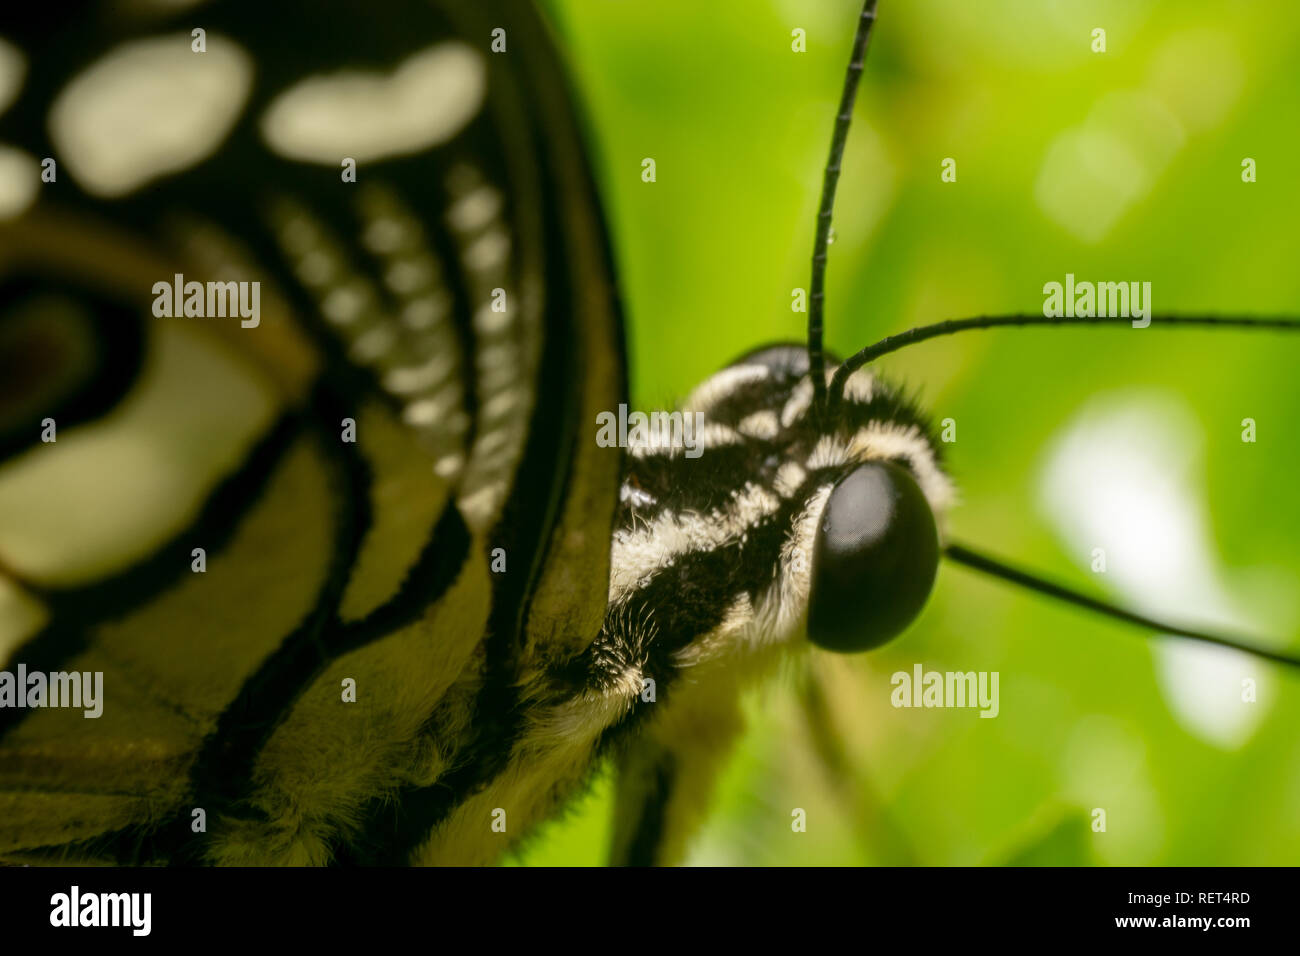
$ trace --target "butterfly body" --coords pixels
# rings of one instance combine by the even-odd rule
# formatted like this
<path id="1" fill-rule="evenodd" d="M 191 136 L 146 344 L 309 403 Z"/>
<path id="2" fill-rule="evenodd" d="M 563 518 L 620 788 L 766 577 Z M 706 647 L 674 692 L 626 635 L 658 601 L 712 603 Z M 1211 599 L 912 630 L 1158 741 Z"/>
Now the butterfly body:
<path id="1" fill-rule="evenodd" d="M 447 810 L 446 822 L 418 852 L 418 859 L 441 863 L 483 863 L 512 842 L 513 826 L 521 833 L 559 808 L 606 756 L 620 763 L 619 811 L 613 858 L 621 862 L 658 863 L 675 861 L 703 811 L 714 774 L 740 729 L 739 692 L 803 646 L 815 541 L 825 502 L 836 483 L 866 461 L 898 460 L 914 475 L 941 514 L 953 492 L 922 413 L 864 371 L 857 374 L 833 423 L 812 417 L 805 351 L 793 345 L 755 351 L 703 382 L 678 411 L 701 415 L 701 455 L 694 459 L 673 443 L 631 447 L 623 462 L 623 485 L 612 538 L 609 596 L 600 632 L 579 653 L 565 656 L 550 649 L 517 660 L 512 677 L 522 713 L 510 751 L 474 753 L 458 772 L 483 780 L 481 787 Z M 502 812 L 507 826 L 497 847 L 481 839 L 482 822 Z"/>
<path id="2" fill-rule="evenodd" d="M 700 415 L 703 453 L 695 460 L 670 443 L 629 449 L 613 538 L 609 601 L 601 633 L 583 660 L 590 689 L 625 700 L 623 719 L 603 732 L 621 744 L 620 828 L 615 854 L 639 863 L 675 860 L 707 800 L 711 780 L 739 729 L 739 691 L 773 671 L 782 658 L 803 650 L 817 545 L 828 498 L 838 483 L 868 461 L 895 461 L 915 477 L 936 514 L 944 514 L 954 494 L 925 416 L 890 387 L 860 370 L 832 417 L 816 416 L 805 348 L 796 344 L 756 349 L 702 383 L 683 404 L 684 413 Z"/>

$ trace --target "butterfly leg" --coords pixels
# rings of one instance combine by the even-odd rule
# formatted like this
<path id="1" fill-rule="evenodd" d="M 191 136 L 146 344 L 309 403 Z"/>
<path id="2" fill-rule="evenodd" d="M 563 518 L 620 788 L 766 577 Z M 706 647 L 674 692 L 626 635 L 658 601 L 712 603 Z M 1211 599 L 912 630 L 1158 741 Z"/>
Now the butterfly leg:
<path id="1" fill-rule="evenodd" d="M 725 694 L 710 700 L 699 694 L 682 710 L 671 712 L 672 721 L 656 723 L 629 741 L 618 760 L 611 864 L 639 866 L 675 865 L 681 861 L 689 841 L 705 817 L 719 769 L 743 727 L 736 699 Z"/>

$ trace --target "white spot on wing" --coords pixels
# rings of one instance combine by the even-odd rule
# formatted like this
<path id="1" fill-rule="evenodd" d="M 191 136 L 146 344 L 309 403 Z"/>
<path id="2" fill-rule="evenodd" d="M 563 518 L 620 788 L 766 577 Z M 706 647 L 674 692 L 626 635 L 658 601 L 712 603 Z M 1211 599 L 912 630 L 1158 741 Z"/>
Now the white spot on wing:
<path id="1" fill-rule="evenodd" d="M 92 194 L 110 198 L 123 195 L 155 178 L 187 168 L 210 155 L 228 134 L 245 102 L 251 85 L 252 61 L 234 42 L 210 33 L 206 54 L 193 54 L 188 33 L 130 42 L 114 49 L 74 78 L 56 98 L 49 117 L 51 139 L 71 174 Z"/>
<path id="2" fill-rule="evenodd" d="M 4 111 L 15 99 L 21 87 L 26 70 L 26 58 L 19 48 L 0 37 L 0 112 Z"/>
<path id="3" fill-rule="evenodd" d="M 486 86 L 486 69 L 481 55 L 462 43 L 441 43 L 412 56 L 388 76 L 356 71 L 309 77 L 276 97 L 267 109 L 260 128 L 271 149 L 289 158 L 337 166 L 344 156 L 361 162 L 409 154 L 449 140 L 472 118 L 481 106 Z"/>
<path id="4" fill-rule="evenodd" d="M 470 190 L 454 202 L 448 212 L 448 219 L 453 228 L 462 233 L 474 233 L 486 228 L 491 222 L 499 217 L 503 203 L 501 195 L 498 191 L 487 185 L 481 185 Z"/>
<path id="5" fill-rule="evenodd" d="M 0 145 L 0 220 L 15 218 L 27 209 L 35 197 L 39 181 L 40 169 L 34 157 L 20 150 Z"/>

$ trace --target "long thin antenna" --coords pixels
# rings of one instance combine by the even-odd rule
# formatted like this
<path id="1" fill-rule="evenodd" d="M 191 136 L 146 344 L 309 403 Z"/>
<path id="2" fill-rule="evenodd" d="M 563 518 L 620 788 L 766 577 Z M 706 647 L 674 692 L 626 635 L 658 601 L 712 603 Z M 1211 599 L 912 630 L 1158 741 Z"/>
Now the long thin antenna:
<path id="1" fill-rule="evenodd" d="M 988 316 L 949 320 L 916 328 L 884 338 L 854 354 L 837 369 L 831 381 L 829 401 L 833 404 L 841 398 L 846 381 L 853 372 L 874 359 L 921 341 L 964 331 L 1007 326 L 1130 325 L 1133 319 L 1125 317 L 1054 317 L 1018 314 L 1002 316 Z M 1150 327 L 1181 326 L 1225 327 L 1300 332 L 1300 320 L 1293 318 L 1246 318 L 1177 315 L 1150 318 Z"/>
<path id="2" fill-rule="evenodd" d="M 815 232 L 808 327 L 808 348 L 809 368 L 814 390 L 814 408 L 824 408 L 826 397 L 823 345 L 824 280 L 835 196 L 857 90 L 864 65 L 868 43 L 875 18 L 876 0 L 865 0 L 857 28 L 833 134 L 828 162 L 825 169 L 821 200 Z"/>
<path id="3" fill-rule="evenodd" d="M 1077 592 L 957 544 L 949 544 L 945 549 L 945 556 L 955 562 L 1046 595 L 1109 617 L 1153 631 L 1165 633 L 1243 651 L 1280 664 L 1300 668 L 1300 657 L 1266 649 L 1247 641 L 1160 622 Z"/>

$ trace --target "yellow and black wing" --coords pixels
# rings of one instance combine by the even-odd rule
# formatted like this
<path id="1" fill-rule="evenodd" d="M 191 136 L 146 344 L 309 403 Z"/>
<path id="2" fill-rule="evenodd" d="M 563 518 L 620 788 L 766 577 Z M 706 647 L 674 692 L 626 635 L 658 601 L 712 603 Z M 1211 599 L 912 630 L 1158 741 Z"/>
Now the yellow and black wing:
<path id="1" fill-rule="evenodd" d="M 0 129 L 7 195 L 0 224 L 0 662 L 17 696 L 0 707 L 0 859 L 15 861 L 298 863 L 410 861 L 435 824 L 502 765 L 519 730 L 518 661 L 567 657 L 595 637 L 603 614 L 619 458 L 579 429 L 624 397 L 623 344 L 603 227 L 559 66 L 540 18 L 524 3 L 247 3 L 111 4 L 43 11 L 3 36 Z M 33 674 L 86 693 L 79 707 L 32 694 Z"/>

